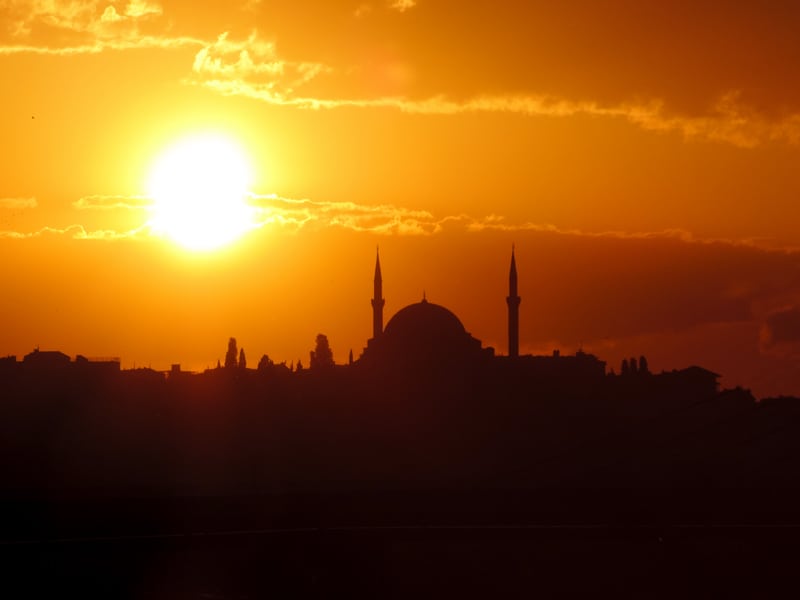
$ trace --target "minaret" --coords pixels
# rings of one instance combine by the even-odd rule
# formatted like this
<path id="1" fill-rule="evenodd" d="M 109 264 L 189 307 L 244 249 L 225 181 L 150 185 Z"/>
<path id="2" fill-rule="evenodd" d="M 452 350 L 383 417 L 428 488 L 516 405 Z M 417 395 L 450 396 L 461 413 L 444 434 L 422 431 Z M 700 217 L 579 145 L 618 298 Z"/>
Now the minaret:
<path id="1" fill-rule="evenodd" d="M 519 305 L 522 299 L 518 296 L 516 264 L 515 259 L 514 247 L 512 244 L 512 252 L 509 279 L 509 294 L 506 299 L 508 307 L 508 355 L 511 357 L 519 357 Z"/>
<path id="2" fill-rule="evenodd" d="M 382 334 L 383 326 L 383 309 L 385 301 L 382 297 L 382 280 L 379 257 L 379 251 L 376 254 L 376 262 L 374 280 L 374 296 L 371 301 L 373 309 L 373 338 L 377 339 Z"/>

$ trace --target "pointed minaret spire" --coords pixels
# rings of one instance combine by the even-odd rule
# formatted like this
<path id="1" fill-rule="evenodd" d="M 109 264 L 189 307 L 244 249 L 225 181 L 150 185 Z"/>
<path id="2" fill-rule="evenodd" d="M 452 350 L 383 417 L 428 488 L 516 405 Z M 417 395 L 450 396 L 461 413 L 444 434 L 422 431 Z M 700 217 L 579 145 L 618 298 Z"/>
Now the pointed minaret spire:
<path id="1" fill-rule="evenodd" d="M 512 244 L 512 252 L 509 276 L 509 294 L 506 299 L 508 307 L 508 355 L 511 357 L 519 357 L 519 306 L 521 299 L 518 294 L 518 286 L 514 244 Z"/>
<path id="2" fill-rule="evenodd" d="M 373 338 L 378 338 L 382 334 L 383 326 L 383 309 L 385 301 L 382 297 L 382 279 L 379 256 L 379 247 L 376 251 L 376 262 L 374 280 L 374 296 L 371 302 L 373 309 Z"/>

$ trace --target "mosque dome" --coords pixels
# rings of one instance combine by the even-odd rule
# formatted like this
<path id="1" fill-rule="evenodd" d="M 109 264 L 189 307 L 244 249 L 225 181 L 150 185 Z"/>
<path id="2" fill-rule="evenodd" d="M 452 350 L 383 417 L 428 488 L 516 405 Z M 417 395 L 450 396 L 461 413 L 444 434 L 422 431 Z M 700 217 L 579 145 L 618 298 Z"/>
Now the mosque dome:
<path id="1" fill-rule="evenodd" d="M 379 361 L 394 364 L 418 365 L 423 364 L 439 364 L 456 361 L 461 362 L 482 356 L 481 343 L 467 332 L 461 322 L 455 314 L 446 308 L 423 299 L 421 302 L 404 307 L 392 317 L 379 338 L 370 340 L 366 354 Z"/>
<path id="2" fill-rule="evenodd" d="M 399 311 L 391 318 L 386 327 L 383 335 L 392 338 L 415 339 L 421 342 L 432 342 L 445 339 L 454 340 L 468 335 L 464 327 L 456 315 L 446 308 L 423 299 L 421 302 L 407 306 Z"/>

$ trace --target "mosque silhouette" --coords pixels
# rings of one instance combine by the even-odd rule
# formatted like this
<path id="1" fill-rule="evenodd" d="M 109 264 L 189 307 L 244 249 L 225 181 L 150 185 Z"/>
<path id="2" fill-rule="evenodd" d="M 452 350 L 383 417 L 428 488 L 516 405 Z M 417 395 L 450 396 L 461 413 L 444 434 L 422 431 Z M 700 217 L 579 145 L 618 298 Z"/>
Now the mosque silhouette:
<path id="1" fill-rule="evenodd" d="M 421 301 L 401 308 L 383 327 L 383 280 L 379 255 L 376 256 L 372 305 L 372 335 L 358 362 L 363 365 L 380 370 L 388 368 L 423 369 L 438 371 L 472 369 L 494 370 L 499 376 L 512 371 L 525 373 L 540 378 L 574 378 L 587 383 L 605 377 L 607 363 L 581 350 L 572 356 L 563 355 L 556 349 L 552 355 L 519 355 L 519 311 L 521 300 L 518 291 L 518 278 L 515 251 L 512 245 L 507 302 L 508 339 L 506 355 L 496 355 L 493 347 L 483 347 L 481 341 L 470 334 L 456 315 L 445 307 L 428 301 L 424 294 Z"/>
<path id="2" fill-rule="evenodd" d="M 376 256 L 374 281 L 374 296 L 371 301 L 373 310 L 373 336 L 369 339 L 361 360 L 369 364 L 429 364 L 433 361 L 448 364 L 463 364 L 478 361 L 487 356 L 493 356 L 493 350 L 482 348 L 481 342 L 468 333 L 458 317 L 446 308 L 428 301 L 424 295 L 421 301 L 402 308 L 391 318 L 384 329 L 383 324 L 383 311 L 385 300 L 382 296 L 382 276 L 379 256 Z"/>

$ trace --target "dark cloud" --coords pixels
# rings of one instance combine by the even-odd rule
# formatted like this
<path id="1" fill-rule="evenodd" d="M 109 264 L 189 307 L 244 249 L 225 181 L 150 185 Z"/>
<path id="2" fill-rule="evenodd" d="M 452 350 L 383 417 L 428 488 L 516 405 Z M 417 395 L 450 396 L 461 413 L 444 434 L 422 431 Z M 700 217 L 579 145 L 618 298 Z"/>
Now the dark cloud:
<path id="1" fill-rule="evenodd" d="M 766 317 L 760 333 L 762 347 L 767 353 L 788 356 L 800 357 L 800 307 L 794 306 L 774 311 Z"/>
<path id="2" fill-rule="evenodd" d="M 556 3 L 540 1 L 522 3 L 509 1 L 486 3 L 445 2 L 422 6 L 415 14 L 415 33 L 400 31 L 413 64 L 426 65 L 418 74 L 419 88 L 447 86 L 463 93 L 511 91 L 547 93 L 579 99 L 591 99 L 602 103 L 630 101 L 634 97 L 662 98 L 679 112 L 702 113 L 727 93 L 740 91 L 747 103 L 763 110 L 778 111 L 783 107 L 800 105 L 800 92 L 795 69 L 800 60 L 800 47 L 796 39 L 796 25 L 800 20 L 800 6 L 795 2 L 771 2 L 768 10 L 757 2 L 723 3 L 709 1 L 656 3 L 621 0 L 600 3 L 587 0 L 574 0 Z M 422 29 L 431 35 L 418 35 Z"/>

